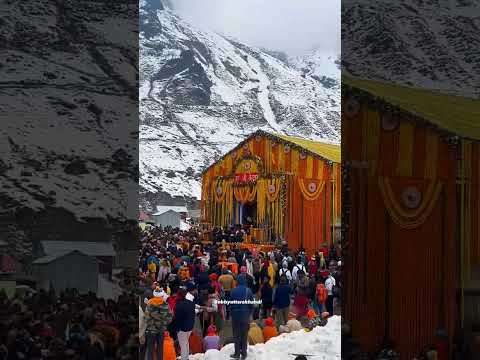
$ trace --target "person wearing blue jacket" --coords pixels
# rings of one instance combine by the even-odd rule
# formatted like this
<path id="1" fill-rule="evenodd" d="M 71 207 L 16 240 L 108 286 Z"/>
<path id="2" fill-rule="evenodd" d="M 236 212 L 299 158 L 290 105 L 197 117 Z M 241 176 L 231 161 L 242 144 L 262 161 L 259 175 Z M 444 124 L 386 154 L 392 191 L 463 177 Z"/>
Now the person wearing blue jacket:
<path id="1" fill-rule="evenodd" d="M 238 304 L 230 303 L 230 310 L 232 322 L 232 326 L 235 352 L 231 356 L 231 358 L 236 359 L 240 358 L 245 359 L 247 356 L 247 352 L 248 332 L 250 324 L 250 319 L 253 309 L 253 303 L 240 303 Z M 253 301 L 254 297 L 251 289 L 247 287 L 247 280 L 245 274 L 242 274 L 238 276 L 237 280 L 238 286 L 231 291 L 229 301 Z"/>
<path id="2" fill-rule="evenodd" d="M 290 297 L 293 292 L 292 288 L 288 285 L 288 281 L 285 275 L 281 275 L 280 282 L 274 293 L 273 308 L 274 306 L 276 316 L 275 317 L 277 328 L 281 325 L 285 325 L 288 320 L 288 316 L 290 308 Z"/>

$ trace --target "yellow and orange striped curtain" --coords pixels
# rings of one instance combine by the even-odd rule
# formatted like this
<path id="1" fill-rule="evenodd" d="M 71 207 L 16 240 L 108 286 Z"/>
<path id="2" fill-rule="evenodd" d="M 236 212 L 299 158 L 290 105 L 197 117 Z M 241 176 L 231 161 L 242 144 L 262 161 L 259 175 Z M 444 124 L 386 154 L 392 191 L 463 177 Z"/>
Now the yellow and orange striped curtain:
<path id="1" fill-rule="evenodd" d="M 212 204 L 211 216 L 213 225 L 216 226 L 224 227 L 230 224 L 232 220 L 234 215 L 233 198 L 233 179 L 218 179 L 212 182 L 212 188 L 211 190 L 213 199 Z"/>

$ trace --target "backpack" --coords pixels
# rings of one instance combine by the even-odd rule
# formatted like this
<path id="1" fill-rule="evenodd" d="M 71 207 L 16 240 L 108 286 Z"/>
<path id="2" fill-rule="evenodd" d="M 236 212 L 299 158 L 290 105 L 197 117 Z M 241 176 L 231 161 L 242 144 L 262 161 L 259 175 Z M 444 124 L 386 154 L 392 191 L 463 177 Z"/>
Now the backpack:
<path id="1" fill-rule="evenodd" d="M 328 297 L 328 292 L 325 286 L 320 286 L 323 284 L 317 284 L 316 288 L 317 300 L 318 303 L 321 304 L 325 303 Z"/>
<path id="2" fill-rule="evenodd" d="M 301 270 L 304 274 L 306 274 L 306 270 L 304 265 L 302 264 L 297 264 L 293 267 L 292 272 L 292 277 L 293 275 L 293 269 L 297 268 L 298 269 L 296 275 L 298 279 L 298 277 Z"/>
<path id="3" fill-rule="evenodd" d="M 287 279 L 287 283 L 290 283 L 291 280 L 288 278 L 287 274 L 288 273 L 286 272 L 291 272 L 287 269 L 280 268 L 278 271 L 278 278 L 277 276 L 278 281 L 277 281 L 279 284 L 280 277 L 284 274 Z M 291 273 L 290 273 L 290 277 L 291 277 Z"/>

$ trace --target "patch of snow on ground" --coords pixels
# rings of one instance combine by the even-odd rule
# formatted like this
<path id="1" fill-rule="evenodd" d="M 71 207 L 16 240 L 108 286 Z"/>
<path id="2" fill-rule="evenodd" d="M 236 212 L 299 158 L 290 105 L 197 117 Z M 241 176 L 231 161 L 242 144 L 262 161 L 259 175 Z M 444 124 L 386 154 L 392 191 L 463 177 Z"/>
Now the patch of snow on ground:
<path id="1" fill-rule="evenodd" d="M 248 350 L 247 359 L 256 360 L 291 360 L 295 358 L 296 354 L 315 355 L 313 356 L 308 356 L 308 359 L 321 360 L 337 360 L 341 359 L 341 316 L 334 316 L 329 319 L 328 324 L 324 327 L 316 327 L 310 332 L 306 332 L 301 330 L 286 334 L 282 334 L 274 338 L 270 339 L 267 343 L 248 346 Z M 220 350 L 210 350 L 203 354 L 196 354 L 189 357 L 190 360 L 222 360 L 230 359 L 230 355 L 234 353 L 234 344 L 228 344 Z"/>

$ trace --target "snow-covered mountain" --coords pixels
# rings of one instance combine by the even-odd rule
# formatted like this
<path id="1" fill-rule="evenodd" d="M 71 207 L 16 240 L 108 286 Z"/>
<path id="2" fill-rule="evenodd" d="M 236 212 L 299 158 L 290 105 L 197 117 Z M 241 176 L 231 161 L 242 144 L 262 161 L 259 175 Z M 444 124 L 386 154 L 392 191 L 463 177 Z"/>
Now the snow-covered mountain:
<path id="1" fill-rule="evenodd" d="M 304 55 L 290 60 L 291 64 L 302 71 L 305 75 L 309 75 L 321 83 L 324 87 L 338 89 L 340 82 L 341 73 L 340 68 L 340 58 L 339 54 L 327 53 L 319 49 L 314 49 Z"/>
<path id="2" fill-rule="evenodd" d="M 273 52 L 266 52 L 217 33 L 197 29 L 177 15 L 171 7 L 157 0 L 140 0 L 140 182 L 144 201 L 142 205 L 148 207 L 149 203 L 174 197 L 200 198 L 200 174 L 203 169 L 251 133 L 260 128 L 275 132 L 337 142 L 340 140 L 340 100 L 339 71 L 333 70 L 334 60 L 320 57 L 316 63 L 314 53 L 308 54 L 307 59 L 295 59 L 291 65 Z"/>
<path id="3" fill-rule="evenodd" d="M 342 3 L 342 69 L 353 75 L 372 79 L 393 81 L 399 84 L 436 89 L 473 97 L 480 96 L 480 21 L 479 2 L 475 0 L 429 0 L 401 1 L 381 0 L 373 2 L 368 0 L 350 0 Z"/>
<path id="4" fill-rule="evenodd" d="M 137 193 L 138 168 L 136 150 L 138 119 L 134 110 L 137 105 L 137 80 L 135 76 L 137 65 L 137 49 L 130 47 L 137 37 L 135 19 L 138 15 L 137 5 L 130 0 L 120 0 L 112 3 L 45 0 L 40 7 L 36 1 L 3 2 L 0 35 L 1 98 L 0 103 L 0 240 L 8 242 L 8 254 L 23 262 L 37 241 L 51 239 L 101 241 L 111 240 L 112 234 L 121 232 L 126 220 L 135 220 L 137 216 L 135 198 L 130 195 Z"/>

